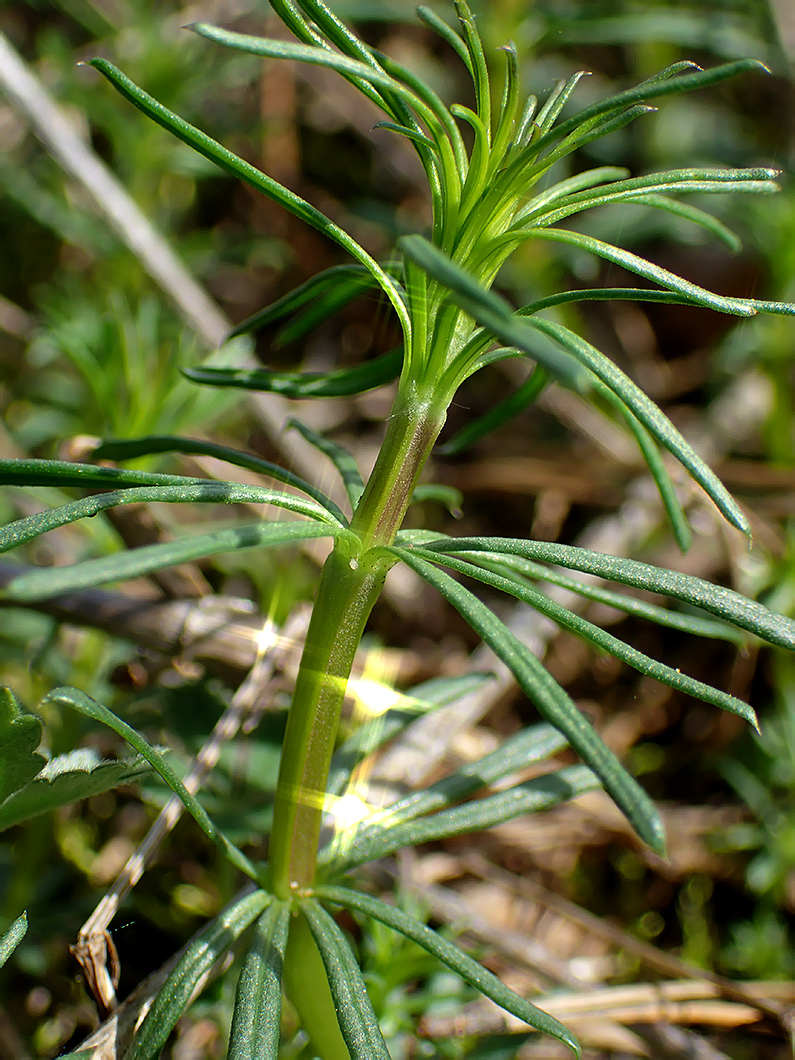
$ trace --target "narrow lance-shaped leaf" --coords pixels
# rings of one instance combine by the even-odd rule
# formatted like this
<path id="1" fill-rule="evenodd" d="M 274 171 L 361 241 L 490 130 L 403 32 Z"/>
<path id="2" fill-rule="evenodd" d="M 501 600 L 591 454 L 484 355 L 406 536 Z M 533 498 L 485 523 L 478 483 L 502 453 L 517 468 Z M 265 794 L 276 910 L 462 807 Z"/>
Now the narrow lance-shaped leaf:
<path id="1" fill-rule="evenodd" d="M 200 35 L 221 45 L 256 55 L 278 59 L 291 59 L 332 69 L 347 76 L 352 76 L 398 98 L 412 111 L 416 112 L 428 128 L 439 152 L 443 156 L 450 151 L 452 141 L 461 137 L 442 101 L 426 84 L 383 55 L 376 60 L 372 53 L 368 53 L 372 64 L 332 50 L 233 32 L 205 23 L 194 23 L 190 28 Z"/>
<path id="2" fill-rule="evenodd" d="M 460 518 L 462 515 L 463 493 L 454 487 L 436 483 L 423 483 L 416 486 L 412 494 L 411 504 L 433 501 L 443 505 L 454 518 Z"/>
<path id="3" fill-rule="evenodd" d="M 428 816 L 393 825 L 385 812 L 381 828 L 371 828 L 360 836 L 355 831 L 347 845 L 344 832 L 336 848 L 341 852 L 329 864 L 333 875 L 368 861 L 380 859 L 398 851 L 458 835 L 470 835 L 496 826 L 524 815 L 544 811 L 587 792 L 600 789 L 600 783 L 593 771 L 579 764 L 513 786 L 507 790 Z"/>
<path id="4" fill-rule="evenodd" d="M 505 592 L 525 602 L 563 628 L 571 631 L 597 648 L 606 652 L 642 673 L 687 694 L 738 715 L 758 729 L 755 712 L 747 703 L 712 686 L 692 678 L 644 654 L 603 629 L 552 600 L 509 572 L 507 576 L 491 567 L 492 556 L 480 556 L 474 564 L 449 557 L 443 562 L 451 569 Z M 426 558 L 433 559 L 433 552 L 414 549 Z M 485 565 L 477 566 L 478 559 Z"/>
<path id="5" fill-rule="evenodd" d="M 542 137 L 552 126 L 582 77 L 587 76 L 587 71 L 582 70 L 576 72 L 566 81 L 559 82 L 549 95 L 542 108 L 536 117 L 535 121 Z"/>
<path id="6" fill-rule="evenodd" d="M 342 525 L 347 525 L 347 520 L 337 505 L 321 491 L 296 474 L 273 463 L 244 451 L 204 440 L 172 436 L 149 436 L 130 440 L 114 439 L 104 440 L 93 452 L 96 459 L 127 460 L 146 455 L 174 452 L 189 455 L 203 455 L 213 457 L 268 477 L 299 490 L 315 500 Z"/>
<path id="7" fill-rule="evenodd" d="M 687 552 L 692 542 L 691 530 L 680 499 L 659 451 L 651 436 L 627 405 L 608 387 L 600 384 L 597 388 L 602 397 L 610 403 L 624 420 L 639 446 L 644 460 L 655 483 L 672 526 L 677 543 L 682 552 Z"/>
<path id="8" fill-rule="evenodd" d="M 215 962 L 225 954 L 234 942 L 273 900 L 272 896 L 258 890 L 234 902 L 215 918 L 193 942 L 171 972 L 158 993 L 126 1055 L 127 1060 L 146 1060 L 159 1055 L 173 1028 L 189 1004 L 194 991 Z"/>
<path id="9" fill-rule="evenodd" d="M 349 396 L 362 393 L 394 381 L 400 373 L 403 361 L 403 348 L 399 347 L 362 364 L 319 373 L 276 371 L 265 369 L 247 369 L 199 367 L 182 369 L 183 374 L 193 382 L 218 387 L 233 387 L 278 393 L 288 398 L 297 399 Z"/>
<path id="10" fill-rule="evenodd" d="M 473 552 L 511 555 L 558 565 L 640 589 L 662 594 L 702 609 L 773 644 L 795 651 L 795 620 L 770 610 L 760 603 L 732 590 L 683 573 L 632 560 L 612 556 L 573 546 L 547 542 L 491 537 L 474 538 L 444 538 L 422 545 L 425 549 L 450 555 L 462 555 Z"/>
<path id="11" fill-rule="evenodd" d="M 486 130 L 488 141 L 491 136 L 491 100 L 490 79 L 482 42 L 473 14 L 465 0 L 456 0 L 456 10 L 464 35 L 465 45 L 469 55 L 469 62 L 466 64 L 472 76 L 476 102 L 477 114 Z"/>
<path id="12" fill-rule="evenodd" d="M 540 365 L 536 365 L 528 378 L 514 392 L 463 428 L 436 450 L 439 454 L 447 456 L 455 455 L 472 446 L 483 437 L 492 432 L 523 411 L 536 400 L 550 379 L 549 373 Z"/>
<path id="13" fill-rule="evenodd" d="M 631 597 L 588 581 L 567 576 L 557 569 L 517 556 L 510 556 L 503 553 L 497 558 L 501 569 L 512 571 L 532 580 L 555 585 L 583 598 L 604 604 L 611 608 L 642 619 L 695 636 L 725 640 L 743 647 L 747 642 L 747 634 L 726 623 L 694 614 L 689 614 L 656 605 L 638 597 Z M 425 539 L 421 544 L 431 540 L 430 536 Z"/>
<path id="14" fill-rule="evenodd" d="M 292 315 L 330 290 L 345 296 L 349 302 L 363 290 L 378 286 L 374 276 L 361 265 L 337 265 L 321 271 L 287 294 L 245 319 L 228 334 L 228 340 L 240 335 L 249 334 Z"/>
<path id="15" fill-rule="evenodd" d="M 180 800 L 204 833 L 234 866 L 253 879 L 257 878 L 257 870 L 251 862 L 214 824 L 196 798 L 187 789 L 164 756 L 157 751 L 134 729 L 103 705 L 75 688 L 64 687 L 55 689 L 43 697 L 42 704 L 51 703 L 58 707 L 69 707 L 81 714 L 105 725 L 130 744 L 137 753 L 148 762 Z"/>
<path id="16" fill-rule="evenodd" d="M 721 241 L 732 253 L 738 253 L 742 248 L 742 243 L 736 233 L 711 214 L 694 206 L 663 195 L 650 194 L 630 198 L 624 201 L 630 204 L 645 206 L 664 211 L 702 228 Z"/>
<path id="17" fill-rule="evenodd" d="M 370 896 L 339 886 L 323 885 L 314 889 L 316 896 L 377 920 L 416 943 L 460 976 L 478 991 L 540 1032 L 548 1034 L 563 1042 L 579 1057 L 580 1049 L 576 1039 L 563 1024 L 527 1001 L 501 982 L 498 978 L 436 932 L 400 910 Z"/>
<path id="18" fill-rule="evenodd" d="M 260 171 L 172 112 L 146 93 L 107 60 L 96 58 L 88 64 L 97 69 L 132 103 L 156 122 L 223 169 L 242 179 L 339 244 L 370 271 L 389 298 L 400 320 L 407 340 L 411 332 L 411 326 L 399 289 L 393 280 L 373 258 L 354 240 L 321 212 L 294 193 Z"/>
<path id="19" fill-rule="evenodd" d="M 381 70 L 378 59 L 371 49 L 325 4 L 317 0 L 298 0 L 298 4 L 311 21 L 315 23 L 331 44 L 337 48 L 344 54 L 360 61 L 376 70 Z M 412 125 L 415 121 L 413 114 L 405 99 L 390 89 L 375 89 L 382 108 L 396 117 L 399 122 L 405 125 Z M 360 78 L 348 77 L 361 90 L 372 87 Z M 425 159 L 423 152 L 419 152 L 421 159 Z M 327 46 L 324 40 L 316 42 Z"/>
<path id="20" fill-rule="evenodd" d="M 12 924 L 8 930 L 0 938 L 0 967 L 3 967 L 26 934 L 28 925 L 27 915 L 23 912 Z"/>
<path id="21" fill-rule="evenodd" d="M 399 830 L 409 822 L 429 814 L 434 814 L 507 776 L 526 769 L 531 763 L 543 760 L 566 746 L 566 739 L 550 725 L 543 724 L 531 727 L 505 740 L 499 749 L 463 767 L 427 788 L 412 792 L 390 806 L 375 810 L 360 822 L 335 836 L 320 857 L 320 862 L 328 865 L 331 873 L 335 875 L 351 866 L 371 859 L 371 848 L 376 850 L 376 857 L 382 856 L 382 851 L 392 850 L 392 835 L 405 835 Z M 398 837 L 396 846 L 407 845 Z"/>
<path id="22" fill-rule="evenodd" d="M 351 507 L 355 511 L 364 489 L 364 481 L 353 457 L 344 447 L 334 442 L 296 419 L 291 419 L 286 426 L 297 430 L 310 444 L 314 446 L 328 458 L 336 468 L 342 479 Z"/>
<path id="23" fill-rule="evenodd" d="M 389 690 L 394 698 L 394 705 L 361 726 L 336 750 L 332 762 L 326 789 L 331 795 L 337 795 L 349 780 L 355 766 L 360 759 L 376 750 L 404 729 L 408 724 L 439 706 L 447 704 L 475 691 L 493 677 L 487 673 L 474 673 L 448 678 L 434 678 L 415 687 L 404 693 Z"/>
<path id="24" fill-rule="evenodd" d="M 666 847 L 664 829 L 657 809 L 638 783 L 624 768 L 615 755 L 601 740 L 570 698 L 531 651 L 471 592 L 410 549 L 392 548 L 388 550 L 401 559 L 446 598 L 512 672 L 523 691 L 547 720 L 564 734 L 574 750 L 595 773 L 640 837 L 656 852 L 662 853 Z"/>
<path id="25" fill-rule="evenodd" d="M 617 180 L 594 187 L 572 188 L 563 196 L 544 196 L 530 202 L 519 220 L 524 224 L 526 218 L 543 216 L 545 224 L 553 223 L 579 210 L 649 194 L 666 192 L 687 193 L 732 193 L 736 192 L 771 193 L 780 190 L 774 179 L 780 171 L 763 168 L 730 169 L 703 168 L 657 172 L 638 177 Z"/>
<path id="26" fill-rule="evenodd" d="M 22 602 L 39 600 L 63 593 L 139 576 L 179 563 L 195 561 L 213 555 L 250 548 L 289 545 L 307 539 L 326 536 L 343 536 L 345 532 L 326 524 L 297 522 L 267 523 L 258 522 L 236 526 L 214 532 L 135 549 L 61 568 L 45 568 L 26 573 L 14 579 L 2 592 L 5 597 Z"/>
<path id="27" fill-rule="evenodd" d="M 530 146 L 533 154 L 539 153 L 550 144 L 583 126 L 592 119 L 648 101 L 717 84 L 745 72 L 756 71 L 770 72 L 764 64 L 754 59 L 744 59 L 707 70 L 698 69 L 694 72 L 680 73 L 686 69 L 692 70 L 695 64 L 676 64 L 661 74 L 645 81 L 633 88 L 591 105 L 552 128 Z M 526 158 L 518 156 L 514 164 L 518 167 L 526 163 Z"/>
<path id="28" fill-rule="evenodd" d="M 588 289 L 575 289 L 550 295 L 523 306 L 518 312 L 522 317 L 529 317 L 547 308 L 571 302 L 626 300 L 642 302 L 646 301 L 655 303 L 683 305 L 697 305 L 694 300 L 684 295 L 671 291 L 642 288 L 590 288 Z"/>
<path id="29" fill-rule="evenodd" d="M 367 992 L 367 987 L 348 941 L 331 916 L 316 901 L 304 900 L 301 907 L 315 941 L 328 977 L 329 986 L 333 997 L 341 1032 L 353 1060 L 389 1060 L 390 1056 Z"/>
<path id="30" fill-rule="evenodd" d="M 567 328 L 549 320 L 534 317 L 528 319 L 529 326 L 555 339 L 575 356 L 624 402 L 631 412 L 658 442 L 675 455 L 711 498 L 727 520 L 751 539 L 750 525 L 742 510 L 715 473 L 709 468 L 654 402 L 607 357 L 585 340 Z"/>
<path id="31" fill-rule="evenodd" d="M 436 32 L 455 52 L 461 61 L 467 68 L 471 76 L 473 72 L 470 56 L 464 41 L 458 33 L 434 11 L 421 4 L 417 9 L 417 15 L 420 20 Z"/>
<path id="32" fill-rule="evenodd" d="M 340 527 L 341 523 L 326 510 L 313 501 L 261 487 L 240 486 L 209 480 L 201 485 L 138 487 L 95 495 L 17 520 L 0 529 L 0 553 L 10 550 L 56 528 L 96 515 L 112 508 L 137 503 L 161 503 L 266 504 L 284 508 L 331 526 Z"/>
<path id="33" fill-rule="evenodd" d="M 795 314 L 795 304 L 722 296 L 687 280 L 631 252 L 582 233 L 556 228 L 530 228 L 525 235 L 573 245 L 590 252 L 673 291 L 686 296 L 696 303 L 718 311 L 745 317 L 752 316 L 761 311 L 790 315 Z"/>
<path id="34" fill-rule="evenodd" d="M 282 998 L 282 974 L 290 920 L 290 909 L 286 903 L 274 901 L 258 919 L 254 932 L 254 937 L 239 977 L 230 1034 L 228 1060 L 278 1060 Z"/>
<path id="35" fill-rule="evenodd" d="M 489 172 L 492 176 L 505 162 L 505 157 L 513 137 L 521 85 L 518 58 L 515 45 L 510 42 L 499 49 L 505 53 L 506 59 L 505 88 L 500 106 L 498 123 L 494 135 L 490 154 L 491 158 Z"/>

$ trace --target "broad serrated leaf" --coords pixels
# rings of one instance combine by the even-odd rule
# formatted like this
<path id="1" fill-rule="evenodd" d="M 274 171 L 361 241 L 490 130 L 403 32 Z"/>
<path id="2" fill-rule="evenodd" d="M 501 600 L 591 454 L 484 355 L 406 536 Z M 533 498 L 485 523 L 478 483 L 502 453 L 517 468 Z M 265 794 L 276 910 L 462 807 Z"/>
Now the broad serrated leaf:
<path id="1" fill-rule="evenodd" d="M 142 758 L 146 760 L 178 797 L 204 833 L 218 848 L 230 862 L 247 875 L 254 879 L 258 877 L 257 869 L 245 855 L 216 827 L 194 795 L 190 793 L 163 755 L 149 744 L 139 733 L 107 708 L 78 689 L 64 687 L 53 690 L 43 698 L 42 704 L 52 703 L 59 707 L 67 707 L 75 710 L 79 713 L 105 725 L 126 741 Z"/>
<path id="2" fill-rule="evenodd" d="M 42 738 L 42 727 L 39 718 L 25 710 L 11 690 L 0 684 L 0 801 L 19 790 L 43 769 L 48 760 L 37 751 Z"/>
<path id="3" fill-rule="evenodd" d="M 25 935 L 28 927 L 27 915 L 23 912 L 0 938 L 0 969 L 4 966 Z"/>
<path id="4" fill-rule="evenodd" d="M 579 1057 L 581 1050 L 576 1039 L 563 1024 L 517 994 L 456 946 L 417 920 L 398 909 L 370 896 L 338 886 L 323 885 L 315 888 L 315 895 L 321 900 L 328 901 L 377 920 L 414 942 L 438 959 L 481 993 L 540 1032 L 551 1035 L 565 1044 Z"/>
<path id="5" fill-rule="evenodd" d="M 414 570 L 456 608 L 462 616 L 512 672 L 522 690 L 535 705 L 544 718 L 561 731 L 582 760 L 592 769 L 642 840 L 658 853 L 663 854 L 665 849 L 665 831 L 658 811 L 644 790 L 626 770 L 612 751 L 601 740 L 570 698 L 533 653 L 474 595 L 448 575 L 409 549 L 393 548 L 389 550 Z"/>
<path id="6" fill-rule="evenodd" d="M 125 1060 L 146 1060 L 159 1055 L 177 1021 L 190 1003 L 192 995 L 204 974 L 208 972 L 214 963 L 227 952 L 235 941 L 272 901 L 272 896 L 260 889 L 234 902 L 218 915 L 192 943 L 164 982 L 125 1056 Z"/>
<path id="7" fill-rule="evenodd" d="M 96 751 L 87 748 L 73 751 L 49 760 L 38 774 L 0 803 L 0 832 L 36 816 L 135 781 L 150 771 L 150 766 L 142 759 L 134 758 L 123 760 L 102 760 Z"/>
<path id="8" fill-rule="evenodd" d="M 367 988 L 355 957 L 345 936 L 329 914 L 317 902 L 304 900 L 301 906 L 323 962 L 334 1001 L 341 1032 L 353 1060 L 390 1060 L 390 1055 L 367 992 Z"/>
<path id="9" fill-rule="evenodd" d="M 290 909 L 286 903 L 274 901 L 259 918 L 255 927 L 253 939 L 239 977 L 231 1026 L 228 1060 L 278 1060 L 282 998 L 282 975 L 290 921 Z"/>

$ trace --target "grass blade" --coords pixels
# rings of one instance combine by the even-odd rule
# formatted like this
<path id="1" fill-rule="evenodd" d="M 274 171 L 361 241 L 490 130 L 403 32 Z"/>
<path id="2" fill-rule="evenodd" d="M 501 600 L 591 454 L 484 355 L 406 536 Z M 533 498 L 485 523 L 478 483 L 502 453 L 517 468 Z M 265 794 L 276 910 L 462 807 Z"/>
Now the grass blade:
<path id="1" fill-rule="evenodd" d="M 551 1035 L 565 1044 L 579 1057 L 580 1049 L 576 1038 L 558 1021 L 524 999 L 502 983 L 498 978 L 436 932 L 400 910 L 363 893 L 339 886 L 323 885 L 314 889 L 317 897 L 377 920 L 425 949 L 481 993 L 540 1032 Z"/>

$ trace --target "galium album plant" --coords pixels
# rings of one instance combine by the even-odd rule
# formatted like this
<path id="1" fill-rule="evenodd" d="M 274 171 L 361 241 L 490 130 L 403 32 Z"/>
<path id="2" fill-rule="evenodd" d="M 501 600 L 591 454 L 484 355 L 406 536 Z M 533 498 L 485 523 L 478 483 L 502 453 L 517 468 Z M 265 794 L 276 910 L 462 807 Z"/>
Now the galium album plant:
<path id="1" fill-rule="evenodd" d="M 579 1051 L 574 1035 L 431 928 L 356 886 L 356 867 L 404 847 L 486 828 L 603 786 L 643 841 L 660 854 L 665 850 L 664 826 L 651 800 L 536 657 L 468 586 L 474 581 L 517 599 L 644 674 L 756 724 L 751 706 L 646 655 L 545 595 L 550 584 L 697 636 L 734 639 L 747 634 L 794 649 L 795 622 L 729 589 L 670 570 L 565 545 L 524 539 L 447 537 L 401 526 L 457 390 L 473 373 L 504 358 L 527 358 L 531 374 L 508 401 L 447 445 L 459 448 L 499 425 L 553 384 L 572 388 L 625 422 L 644 455 L 681 549 L 691 540 L 688 522 L 663 453 L 680 462 L 729 522 L 750 538 L 749 524 L 740 507 L 661 410 L 604 354 L 560 321 L 556 306 L 589 299 L 634 300 L 696 305 L 739 316 L 795 312 L 791 305 L 717 295 L 637 255 L 566 226 L 568 219 L 601 205 L 621 203 L 666 211 L 702 227 L 732 249 L 738 240 L 721 222 L 680 198 L 690 193 L 775 192 L 774 170 L 693 168 L 636 176 L 610 165 L 551 179 L 577 149 L 648 114 L 658 100 L 740 75 L 757 76 L 760 64 L 748 59 L 708 70 L 680 61 L 632 89 L 563 117 L 581 74 L 555 86 L 544 99 L 523 98 L 514 46 L 502 48 L 502 92 L 496 96 L 477 26 L 465 2 L 457 3 L 457 28 L 422 6 L 418 16 L 455 51 L 473 79 L 474 107 L 447 104 L 414 72 L 365 44 L 319 0 L 270 0 L 296 41 L 261 39 L 198 23 L 193 30 L 214 43 L 274 60 L 285 58 L 332 68 L 382 110 L 384 128 L 411 141 L 427 177 L 432 214 L 429 231 L 400 238 L 389 261 L 382 264 L 319 210 L 161 105 L 104 58 L 91 62 L 129 101 L 196 151 L 257 189 L 343 247 L 352 262 L 325 270 L 234 329 L 237 336 L 277 322 L 297 339 L 366 289 L 384 292 L 403 332 L 400 348 L 362 364 L 321 373 L 201 367 L 185 371 L 198 384 L 257 389 L 302 399 L 353 395 L 396 380 L 394 402 L 374 469 L 366 482 L 349 452 L 297 421 L 292 426 L 334 463 L 348 495 L 345 511 L 311 483 L 256 456 L 208 442 L 169 436 L 106 440 L 92 456 L 121 463 L 155 453 L 207 454 L 263 475 L 277 486 L 259 486 L 82 463 L 30 460 L 0 462 L 3 483 L 88 489 L 91 495 L 9 524 L 0 533 L 5 551 L 58 527 L 131 502 L 272 504 L 291 517 L 251 521 L 64 567 L 20 574 L 6 592 L 18 603 L 153 572 L 168 565 L 237 550 L 286 546 L 321 536 L 333 543 L 319 580 L 283 742 L 267 864 L 254 862 L 218 829 L 161 755 L 121 719 L 77 689 L 55 689 L 45 699 L 102 721 L 124 737 L 180 797 L 206 834 L 253 885 L 209 925 L 164 984 L 127 1054 L 136 1059 L 158 1055 L 201 976 L 247 928 L 253 928 L 238 985 L 228 1056 L 277 1058 L 283 988 L 294 1005 L 316 1053 L 325 1059 L 371 1060 L 389 1055 L 350 942 L 334 918 L 339 908 L 374 919 L 419 944 L 484 994 L 540 1031 Z M 324 813 L 343 789 L 357 749 L 373 745 L 373 726 L 336 747 L 340 714 L 354 656 L 390 568 L 404 563 L 442 595 L 504 662 L 544 720 L 507 739 L 499 750 L 325 840 Z M 566 244 L 623 267 L 644 282 L 638 287 L 562 291 L 516 310 L 492 289 L 500 269 L 516 249 L 536 240 Z M 484 796 L 477 793 L 569 745 L 582 761 Z M 471 688 L 472 677 L 432 683 L 411 693 L 429 709 Z M 379 718 L 376 740 L 387 741 L 408 721 L 399 708 Z M 21 790 L 40 769 L 25 764 L 36 748 L 16 742 Z M 31 717 L 9 696 L 4 723 L 9 734 Z M 668 609 L 627 594 L 626 589 L 652 591 L 690 609 Z M 579 581 L 576 571 L 598 576 L 615 588 Z"/>

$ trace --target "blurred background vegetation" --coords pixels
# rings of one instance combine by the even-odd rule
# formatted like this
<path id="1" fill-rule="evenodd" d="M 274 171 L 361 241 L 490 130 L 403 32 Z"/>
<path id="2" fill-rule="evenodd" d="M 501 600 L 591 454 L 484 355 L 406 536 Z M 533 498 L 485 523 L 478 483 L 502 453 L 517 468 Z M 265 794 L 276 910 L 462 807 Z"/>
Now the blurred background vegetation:
<path id="1" fill-rule="evenodd" d="M 78 131 L 233 324 L 340 258 L 339 250 L 191 152 L 122 101 L 81 60 L 105 55 L 154 96 L 320 206 L 376 255 L 387 255 L 394 235 L 423 226 L 427 205 L 418 193 L 414 158 L 401 139 L 372 129 L 377 115 L 329 71 L 270 63 L 215 48 L 180 28 L 199 19 L 265 35 L 279 31 L 265 4 L 242 0 L 178 3 L 171 0 L 13 0 L 0 7 L 0 29 Z M 557 822 L 554 843 L 532 832 L 477 844 L 491 863 L 531 877 L 625 932 L 707 970 L 748 979 L 787 980 L 795 975 L 795 662 L 782 654 L 700 643 L 623 619 L 636 645 L 750 700 L 761 714 L 762 734 L 586 652 L 565 635 L 550 640 L 546 660 L 668 812 L 673 858 L 665 865 L 636 848 L 613 817 L 596 814 Z M 80 454 L 80 435 L 204 434 L 289 462 L 292 448 L 250 404 L 182 381 L 178 368 L 204 360 L 219 335 L 220 314 L 197 323 L 158 284 L 77 180 L 42 145 L 19 103 L 0 89 L 0 456 Z M 707 65 L 755 55 L 772 71 L 662 103 L 658 113 L 589 146 L 576 165 L 626 165 L 634 173 L 690 165 L 772 165 L 783 170 L 778 197 L 722 197 L 704 204 L 740 234 L 744 249 L 735 256 L 671 215 L 634 207 L 593 212 L 581 225 L 723 293 L 795 300 L 795 191 L 790 176 L 793 159 L 795 12 L 787 0 L 479 0 L 473 4 L 489 48 L 516 41 L 526 90 L 541 93 L 580 67 L 592 72 L 575 93 L 576 107 L 635 83 L 681 57 Z M 596 303 L 573 321 L 630 373 L 706 453 L 752 515 L 757 544 L 751 554 L 697 506 L 694 552 L 678 558 L 661 523 L 650 523 L 641 554 L 735 586 L 792 615 L 795 604 L 795 438 L 792 321 L 785 317 L 743 321 L 687 307 Z M 54 1057 L 89 1033 L 95 1015 L 67 951 L 80 925 L 144 832 L 164 794 L 152 783 L 95 798 L 6 832 L 0 850 L 0 928 L 28 909 L 30 933 L 0 977 L 0 1056 Z M 429 524 L 470 533 L 521 533 L 570 542 L 616 511 L 631 519 L 640 461 L 615 429 L 555 400 L 527 412 L 468 452 L 436 462 L 436 478 L 464 490 L 464 518 L 456 525 L 435 509 L 424 513 Z M 187 761 L 206 737 L 229 694 L 229 676 L 142 653 L 126 640 L 31 610 L 0 610 L 1 677 L 30 708 L 56 684 L 74 684 L 107 703 Z M 184 821 L 117 921 L 123 993 L 154 969 L 235 892 L 233 873 Z M 432 1029 L 466 995 L 415 952 L 399 953 L 375 931 L 362 954 L 397 1056 L 512 1056 L 537 1044 L 518 1035 L 455 1042 Z M 148 584 L 133 589 L 145 594 L 241 596 L 280 621 L 311 594 L 316 564 L 305 554 L 277 562 L 248 554 L 205 564 L 190 588 Z M 331 6 L 370 42 L 420 70 L 445 98 L 469 103 L 463 70 L 403 0 L 339 0 Z M 436 603 L 393 595 L 375 615 L 373 639 L 393 649 L 405 679 L 461 668 L 474 646 L 456 619 Z M 281 731 L 277 713 L 226 755 L 206 794 L 208 808 L 242 841 L 253 841 L 266 824 Z M 363 297 L 301 343 L 258 341 L 257 354 L 270 365 L 319 369 L 372 356 L 394 346 L 395 330 L 384 305 Z M 506 269 L 501 288 L 520 304 L 564 286 L 617 286 L 619 269 L 539 241 Z M 311 407 L 312 424 L 352 443 L 365 465 L 378 441 L 388 395 L 378 391 L 351 401 Z M 232 990 L 225 979 L 203 996 L 168 1053 L 179 1059 L 222 1056 Z M 44 538 L 18 560 L 58 564 L 119 548 L 130 528 L 97 519 Z M 564 957 L 589 963 L 593 982 L 634 982 L 640 960 L 581 928 Z M 513 380 L 509 360 L 460 394 L 449 434 L 507 394 Z M 115 742 L 71 716 L 45 718 L 53 755 L 85 744 L 114 754 Z M 781 1039 L 706 1026 L 711 1043 L 731 1058 L 785 1055 Z M 3 521 L 65 499 L 59 492 L 6 490 L 0 500 Z M 529 705 L 508 696 L 471 737 L 507 732 Z M 157 511 L 155 533 L 178 534 L 188 514 Z M 452 20 L 452 5 L 431 5 Z M 428 1038 L 416 1038 L 421 1015 Z"/>

